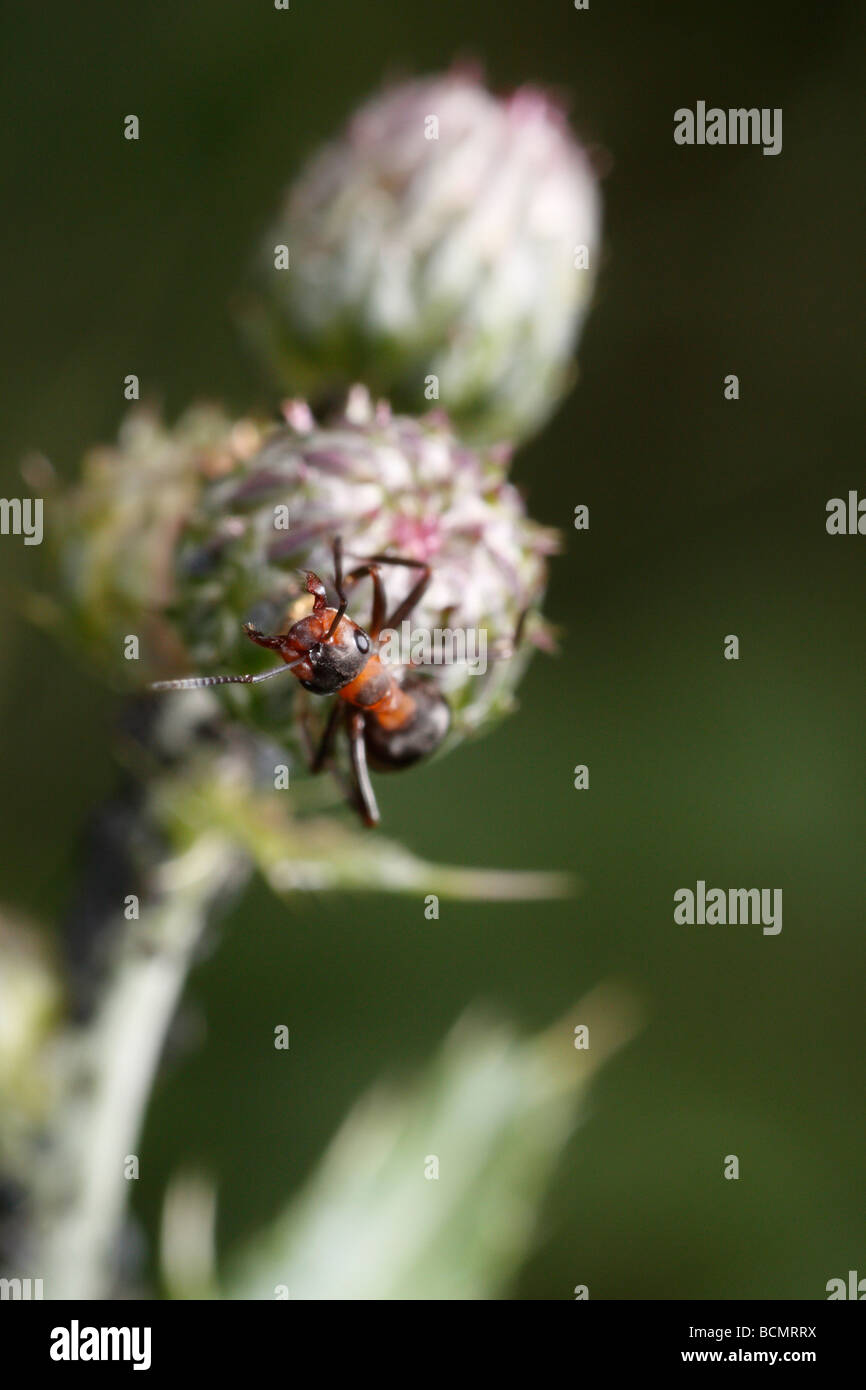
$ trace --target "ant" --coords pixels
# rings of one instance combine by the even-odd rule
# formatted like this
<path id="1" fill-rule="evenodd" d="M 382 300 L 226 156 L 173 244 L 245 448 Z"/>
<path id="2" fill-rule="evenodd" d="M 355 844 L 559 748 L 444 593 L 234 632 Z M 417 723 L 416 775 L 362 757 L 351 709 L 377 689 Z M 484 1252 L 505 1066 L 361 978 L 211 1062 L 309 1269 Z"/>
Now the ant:
<path id="1" fill-rule="evenodd" d="M 403 769 L 430 755 L 443 742 L 450 725 L 450 706 L 435 685 L 404 666 L 396 672 L 383 665 L 378 654 L 378 637 L 383 628 L 393 629 L 410 616 L 430 584 L 432 572 L 428 564 L 403 557 L 374 555 L 344 576 L 342 541 L 338 535 L 333 544 L 334 585 L 339 607 L 329 607 L 324 583 L 315 572 L 304 570 L 306 591 L 314 596 L 313 612 L 293 624 L 284 635 L 267 636 L 248 623 L 243 626 L 247 637 L 259 646 L 277 652 L 285 664 L 256 675 L 195 677 L 154 683 L 149 688 L 155 691 L 191 689 L 231 683 L 257 684 L 290 670 L 306 690 L 317 695 L 337 695 L 317 750 L 309 748 L 311 772 L 320 773 L 328 764 L 337 732 L 341 725 L 347 729 L 353 782 L 350 799 L 367 827 L 377 826 L 380 818 L 367 761 L 378 770 Z M 385 564 L 420 570 L 420 577 L 403 600 L 386 618 L 386 597 L 379 570 Z M 346 616 L 349 589 L 369 575 L 373 588 L 372 615 L 366 630 Z"/>

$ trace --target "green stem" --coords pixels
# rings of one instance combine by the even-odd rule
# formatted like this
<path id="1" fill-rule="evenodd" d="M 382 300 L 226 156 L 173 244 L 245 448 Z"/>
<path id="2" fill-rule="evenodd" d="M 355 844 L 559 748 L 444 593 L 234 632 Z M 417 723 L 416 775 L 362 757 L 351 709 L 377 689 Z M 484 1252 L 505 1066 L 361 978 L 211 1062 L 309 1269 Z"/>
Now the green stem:
<path id="1" fill-rule="evenodd" d="M 155 874 L 156 905 L 146 909 L 139 923 L 118 922 L 124 940 L 99 1009 L 87 1027 L 68 1037 L 66 1091 L 35 1186 L 39 1210 L 34 1274 L 43 1278 L 46 1298 L 100 1299 L 110 1295 L 115 1280 L 115 1260 L 132 1178 L 128 1175 L 164 1042 L 215 896 L 228 888 L 240 869 L 237 853 L 223 836 L 200 836 L 182 855 L 164 861 Z"/>

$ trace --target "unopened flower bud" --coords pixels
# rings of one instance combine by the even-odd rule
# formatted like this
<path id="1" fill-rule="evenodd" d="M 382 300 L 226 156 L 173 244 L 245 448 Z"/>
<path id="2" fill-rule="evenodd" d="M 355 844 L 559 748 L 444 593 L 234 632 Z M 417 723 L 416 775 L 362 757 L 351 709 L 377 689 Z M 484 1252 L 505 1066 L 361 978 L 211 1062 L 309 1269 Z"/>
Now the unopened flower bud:
<path id="1" fill-rule="evenodd" d="M 545 94 L 528 86 L 503 99 L 492 96 L 470 73 L 456 72 L 391 88 L 359 109 L 340 137 L 317 154 L 290 188 L 281 215 L 264 241 L 258 265 L 258 297 L 248 320 L 288 390 L 315 395 L 326 386 L 363 380 L 397 408 L 419 413 L 437 399 L 466 436 L 520 439 L 538 429 L 569 385 L 573 353 L 589 303 L 600 249 L 600 202 L 596 176 L 586 151 L 575 142 L 561 109 Z"/>

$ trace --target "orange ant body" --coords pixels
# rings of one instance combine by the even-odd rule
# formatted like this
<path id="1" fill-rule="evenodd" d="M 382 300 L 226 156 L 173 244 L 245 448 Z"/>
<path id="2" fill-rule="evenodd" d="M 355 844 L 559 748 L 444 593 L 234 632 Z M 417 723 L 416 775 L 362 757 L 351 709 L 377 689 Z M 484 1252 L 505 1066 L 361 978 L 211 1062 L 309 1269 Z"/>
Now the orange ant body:
<path id="1" fill-rule="evenodd" d="M 289 669 L 312 694 L 337 696 L 317 750 L 310 755 L 311 772 L 318 773 L 327 765 L 339 726 L 347 729 L 354 784 L 351 799 L 368 827 L 379 824 L 379 813 L 368 770 L 368 761 L 380 771 L 407 767 L 432 753 L 443 742 L 450 725 L 450 707 L 435 685 L 407 668 L 388 669 L 378 657 L 378 639 L 383 628 L 393 629 L 411 615 L 430 583 L 432 569 L 425 563 L 401 557 L 374 555 L 344 577 L 341 539 L 337 537 L 333 546 L 334 581 L 339 607 L 328 606 L 326 588 L 315 572 L 305 570 L 305 589 L 314 596 L 313 612 L 293 624 L 284 635 L 268 636 L 246 623 L 243 630 L 253 643 L 278 653 L 285 664 L 256 675 L 198 677 L 154 683 L 150 688 L 157 691 L 189 689 L 232 683 L 258 684 Z M 422 573 L 404 600 L 386 618 L 385 593 L 378 568 L 385 564 L 417 569 Z M 369 575 L 374 588 L 371 621 L 366 630 L 347 617 L 347 590 Z"/>

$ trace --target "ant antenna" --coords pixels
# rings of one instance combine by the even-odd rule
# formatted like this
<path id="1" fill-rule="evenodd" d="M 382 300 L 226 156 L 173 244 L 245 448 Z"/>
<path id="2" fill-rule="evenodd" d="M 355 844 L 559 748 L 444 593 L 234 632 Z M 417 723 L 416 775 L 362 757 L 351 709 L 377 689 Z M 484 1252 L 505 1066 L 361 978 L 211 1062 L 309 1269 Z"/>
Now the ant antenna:
<path id="1" fill-rule="evenodd" d="M 157 692 L 176 690 L 194 689 L 232 683 L 257 684 L 291 669 L 307 658 L 305 653 L 292 662 L 259 674 L 195 677 L 151 683 L 148 688 L 152 691 Z"/>
<path id="2" fill-rule="evenodd" d="M 342 537 L 338 534 L 334 539 L 332 553 L 334 573 L 334 583 L 339 605 L 329 630 L 325 638 L 326 642 L 330 641 L 343 618 L 348 606 L 348 602 L 343 583 L 343 552 Z"/>

